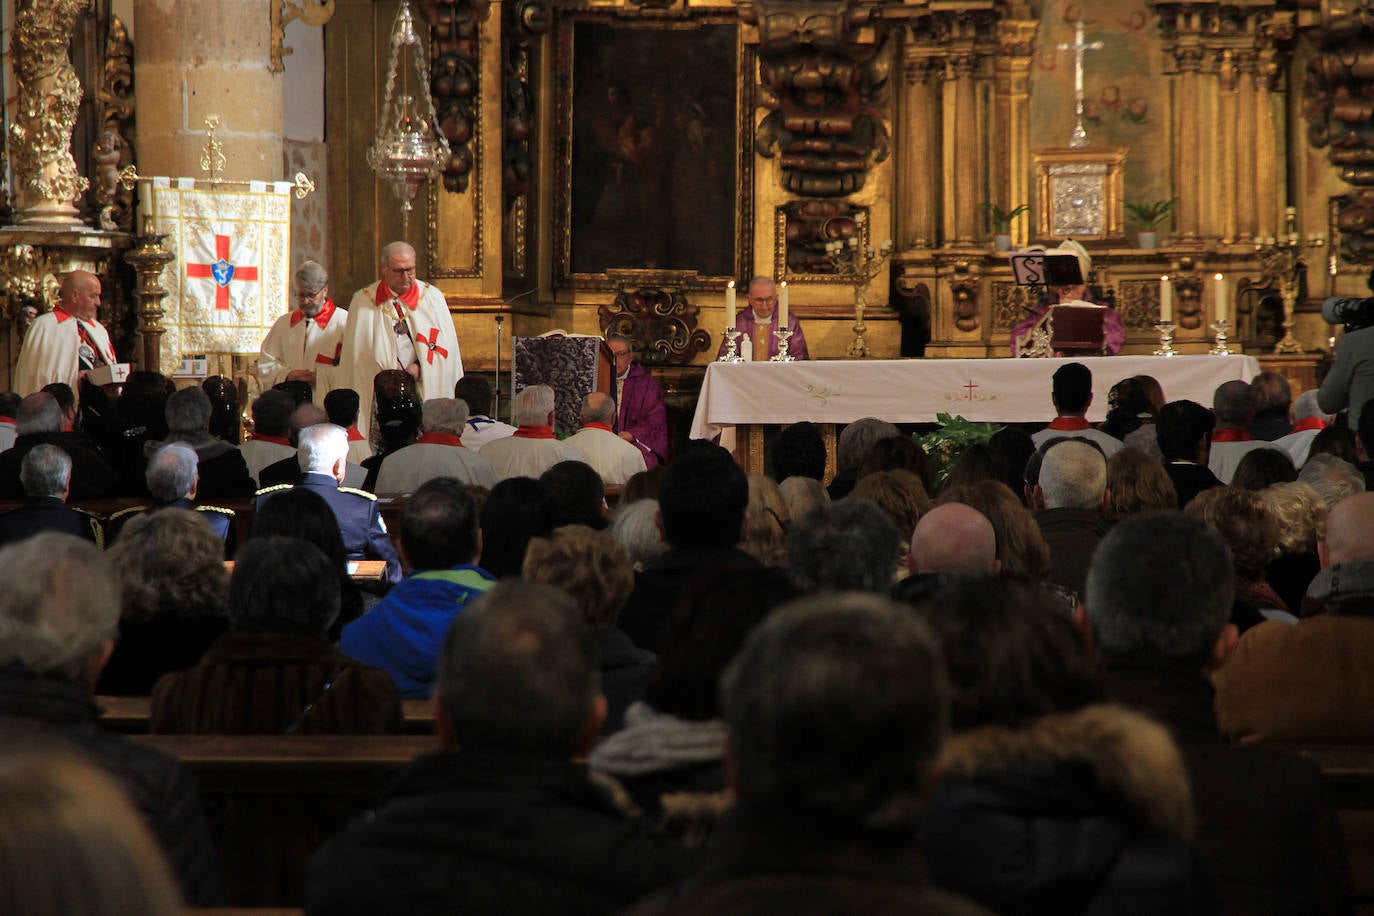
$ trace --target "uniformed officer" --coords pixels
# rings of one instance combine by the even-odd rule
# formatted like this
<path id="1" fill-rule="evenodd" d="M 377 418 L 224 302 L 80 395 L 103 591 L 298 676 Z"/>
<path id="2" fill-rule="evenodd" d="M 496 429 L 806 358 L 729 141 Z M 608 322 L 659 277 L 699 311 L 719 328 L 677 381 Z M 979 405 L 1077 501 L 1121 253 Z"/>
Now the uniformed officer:
<path id="1" fill-rule="evenodd" d="M 313 491 L 326 500 L 338 522 L 348 559 L 378 559 L 386 561 L 386 581 L 393 585 L 402 579 L 400 562 L 383 521 L 375 495 L 366 491 L 340 485 L 347 470 L 348 440 L 345 429 L 331 423 L 320 423 L 299 432 L 297 457 L 304 476 L 296 487 Z M 258 509 L 276 493 L 292 489 L 292 485 L 283 484 L 258 490 L 256 505 Z"/>
<path id="2" fill-rule="evenodd" d="M 211 505 L 194 505 L 199 483 L 197 452 L 187 444 L 171 443 L 157 450 L 149 460 L 145 473 L 146 482 L 153 501 L 153 506 L 139 506 L 118 511 L 110 516 L 106 529 L 106 541 L 112 544 L 127 523 L 135 516 L 165 508 L 178 508 L 196 512 L 208 523 L 212 531 L 226 543 L 226 557 L 232 557 L 236 545 L 235 512 L 229 508 Z"/>

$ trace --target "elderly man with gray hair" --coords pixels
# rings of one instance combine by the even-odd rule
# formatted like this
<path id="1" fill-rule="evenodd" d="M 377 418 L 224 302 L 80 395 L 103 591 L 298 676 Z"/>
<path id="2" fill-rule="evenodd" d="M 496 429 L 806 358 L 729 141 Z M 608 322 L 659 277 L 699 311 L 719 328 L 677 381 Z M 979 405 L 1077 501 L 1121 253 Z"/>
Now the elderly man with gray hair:
<path id="1" fill-rule="evenodd" d="M 1300 394 L 1293 405 L 1291 432 L 1273 441 L 1274 446 L 1282 448 L 1287 451 L 1297 468 L 1301 469 L 1307 460 L 1313 440 L 1319 432 L 1332 422 L 1334 416 L 1323 412 L 1318 402 L 1318 389 L 1308 389 Z"/>
<path id="2" fill-rule="evenodd" d="M 199 483 L 197 453 L 185 444 L 173 443 L 160 448 L 151 458 L 144 475 L 153 503 L 151 507 L 142 506 L 121 510 L 111 515 L 107 527 L 107 540 L 111 543 L 116 541 L 124 526 L 136 516 L 165 508 L 177 508 L 195 512 L 206 521 L 212 532 L 226 543 L 226 556 L 232 556 L 236 541 L 234 529 L 235 512 L 229 508 L 210 505 L 195 506 Z"/>
<path id="3" fill-rule="evenodd" d="M 402 574 L 399 558 L 382 519 L 376 496 L 366 491 L 341 485 L 347 473 L 348 440 L 344 428 L 325 422 L 308 427 L 299 433 L 298 462 L 303 473 L 299 484 L 281 484 L 261 489 L 257 492 L 256 508 L 260 510 L 266 501 L 278 493 L 297 488 L 308 490 L 322 497 L 336 516 L 348 560 L 377 559 L 386 561 L 385 581 L 392 586 L 401 580 Z"/>
<path id="4" fill-rule="evenodd" d="M 380 282 L 356 291 L 351 301 L 335 384 L 359 392 L 360 402 L 357 430 L 368 438 L 373 414 L 374 377 L 382 370 L 404 370 L 418 381 L 421 398 L 449 397 L 464 372 L 454 325 L 445 296 L 437 288 L 416 278 L 416 254 L 413 246 L 397 240 L 384 246 L 379 256 Z"/>
<path id="5" fill-rule="evenodd" d="M 1112 521 L 1100 513 L 1108 498 L 1106 486 L 1106 462 L 1102 452 L 1092 443 L 1070 439 L 1065 441 L 1052 441 L 1044 452 L 1038 481 L 1030 494 L 1036 522 L 1050 549 L 1051 566 L 1047 580 L 1081 596 L 1085 586 L 1089 561 L 1101 538 L 1111 529 Z"/>
<path id="6" fill-rule="evenodd" d="M 324 267 L 313 260 L 306 260 L 294 274 L 293 285 L 296 307 L 277 319 L 263 340 L 255 371 L 265 390 L 285 381 L 302 381 L 312 386 L 315 403 L 321 403 L 325 393 L 331 388 L 330 377 L 339 363 L 343 335 L 348 319 L 347 311 L 336 306 L 329 294 L 329 277 Z"/>
<path id="7" fill-rule="evenodd" d="M 557 440 L 553 428 L 555 413 L 555 392 L 548 385 L 532 385 L 520 391 L 515 398 L 515 417 L 518 428 L 512 436 L 492 441 L 482 447 L 480 454 L 492 464 L 500 480 L 520 476 L 537 478 L 559 461 L 572 460 L 590 464 L 588 457 L 582 450 Z"/>
<path id="8" fill-rule="evenodd" d="M 145 455 L 149 458 L 159 449 L 169 444 L 180 443 L 194 450 L 198 459 L 199 494 L 204 498 L 227 498 L 251 496 L 257 486 L 238 447 L 209 433 L 209 424 L 213 409 L 207 393 L 197 385 L 177 390 L 169 397 L 164 412 L 170 434 L 165 441 L 145 444 Z"/>
<path id="9" fill-rule="evenodd" d="M 490 489 L 497 483 L 498 477 L 490 462 L 475 451 L 465 447 L 461 440 L 470 411 L 465 401 L 455 398 L 435 398 L 422 402 L 423 433 L 415 443 L 385 456 L 382 460 L 375 487 L 377 493 L 412 493 L 426 482 L 437 477 L 452 477 L 465 484 L 473 484 Z"/>
<path id="10" fill-rule="evenodd" d="M 43 443 L 30 450 L 24 457 L 21 468 L 21 482 L 28 495 L 24 505 L 0 515 L 0 545 L 16 542 L 46 531 L 60 532 L 100 544 L 100 523 L 93 515 L 64 505 L 69 492 L 72 463 L 70 457 L 58 446 Z"/>
<path id="11" fill-rule="evenodd" d="M 613 428 L 617 410 L 616 401 L 606 392 L 592 391 L 583 398 L 580 414 L 583 429 L 565 440 L 565 445 L 579 449 L 587 455 L 588 463 L 597 471 L 606 486 L 622 486 L 630 477 L 647 469 L 644 453 L 637 447 L 614 432 Z"/>
<path id="12" fill-rule="evenodd" d="M 97 499 L 116 495 L 120 476 L 106 459 L 93 439 L 81 432 L 65 430 L 63 410 L 55 397 L 48 392 L 36 392 L 22 399 L 16 412 L 16 438 L 13 447 L 0 453 L 0 499 L 23 499 L 26 494 L 20 480 L 22 462 L 28 451 L 43 443 L 58 446 L 72 459 L 70 499 Z"/>
<path id="13" fill-rule="evenodd" d="M 113 649 L 120 616 L 119 592 L 108 562 L 93 545 L 63 534 L 47 532 L 0 550 L 0 577 L 8 584 L 0 598 L 0 743 L 10 749 L 28 741 L 59 741 L 114 776 L 160 842 L 190 906 L 221 906 L 223 902 L 217 863 L 193 780 L 175 759 L 149 747 L 137 745 L 102 727 L 91 690 Z"/>

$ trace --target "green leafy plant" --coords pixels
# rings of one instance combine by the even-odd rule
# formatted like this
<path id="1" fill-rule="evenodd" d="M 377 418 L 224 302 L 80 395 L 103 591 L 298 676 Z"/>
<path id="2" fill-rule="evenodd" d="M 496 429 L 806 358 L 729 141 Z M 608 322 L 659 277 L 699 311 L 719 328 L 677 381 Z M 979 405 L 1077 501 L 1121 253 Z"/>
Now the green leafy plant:
<path id="1" fill-rule="evenodd" d="M 1151 203 L 1135 203 L 1127 202 L 1123 204 L 1132 222 L 1145 231 L 1156 229 L 1173 210 L 1178 198 L 1172 198 Z"/>
<path id="2" fill-rule="evenodd" d="M 954 416 L 944 413 L 937 413 L 936 419 L 941 428 L 926 433 L 913 435 L 916 442 L 921 445 L 932 462 L 933 474 L 937 489 L 943 487 L 953 466 L 961 454 L 972 445 L 985 443 L 1003 427 L 995 424 L 970 422 L 960 416 Z"/>
<path id="3" fill-rule="evenodd" d="M 1029 212 L 1032 208 L 1027 204 L 1022 204 L 1009 211 L 1003 209 L 997 204 L 990 202 L 984 202 L 982 206 L 988 211 L 990 220 L 996 233 L 1002 234 L 1010 232 L 1011 221 L 1017 216 L 1024 212 Z"/>

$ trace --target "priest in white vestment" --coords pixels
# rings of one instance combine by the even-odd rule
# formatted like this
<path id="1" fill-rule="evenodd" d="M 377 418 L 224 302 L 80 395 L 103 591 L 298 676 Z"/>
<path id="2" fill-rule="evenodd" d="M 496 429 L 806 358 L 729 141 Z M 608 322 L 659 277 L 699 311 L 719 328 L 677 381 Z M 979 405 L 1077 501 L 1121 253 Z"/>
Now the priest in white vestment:
<path id="1" fill-rule="evenodd" d="M 640 449 L 614 432 L 612 427 L 617 411 L 616 400 L 604 392 L 593 391 L 584 397 L 580 412 L 583 428 L 577 433 L 564 440 L 565 444 L 579 449 L 586 454 L 589 463 L 601 477 L 606 486 L 623 486 L 634 474 L 646 471 L 646 461 Z"/>
<path id="2" fill-rule="evenodd" d="M 101 298 L 101 282 L 95 274 L 82 270 L 73 270 L 63 277 L 58 304 L 52 310 L 35 319 L 25 335 L 12 382 L 13 391 L 22 396 L 38 392 L 46 385 L 56 382 L 66 383 L 79 398 L 81 379 L 92 369 L 116 364 L 117 359 L 106 330 L 97 319 Z"/>
<path id="3" fill-rule="evenodd" d="M 369 435 L 373 410 L 373 380 L 379 371 L 400 368 L 416 378 L 422 399 L 450 397 L 463 371 L 456 334 L 444 295 L 434 287 L 415 278 L 416 258 L 413 247 L 403 242 L 392 242 L 383 248 L 380 260 L 381 282 L 358 291 L 351 299 L 339 366 L 332 383 L 337 387 L 352 387 L 361 397 L 357 428 L 364 437 Z"/>
<path id="4" fill-rule="evenodd" d="M 425 401 L 422 406 L 423 433 L 415 443 L 390 453 L 383 458 L 374 489 L 377 494 L 412 493 L 429 480 L 438 477 L 452 477 L 465 484 L 492 488 L 498 481 L 497 474 L 489 461 L 479 455 L 476 450 L 467 448 L 462 440 L 468 415 L 468 407 L 465 401 L 455 398 L 438 398 Z"/>
<path id="5" fill-rule="evenodd" d="M 285 381 L 303 381 L 312 385 L 314 403 L 322 404 L 324 396 L 332 386 L 332 375 L 339 364 L 348 314 L 346 310 L 337 307 L 329 295 L 329 276 L 321 264 L 307 259 L 295 273 L 293 282 L 296 308 L 277 319 L 263 341 L 255 370 L 265 390 Z"/>

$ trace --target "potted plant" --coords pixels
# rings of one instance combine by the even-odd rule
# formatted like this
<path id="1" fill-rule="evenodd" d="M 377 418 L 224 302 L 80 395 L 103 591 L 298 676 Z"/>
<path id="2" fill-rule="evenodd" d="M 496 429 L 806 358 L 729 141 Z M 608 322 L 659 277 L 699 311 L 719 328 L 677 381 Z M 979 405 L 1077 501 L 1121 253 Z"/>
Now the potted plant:
<path id="1" fill-rule="evenodd" d="M 1137 246 L 1142 249 L 1153 249 L 1157 247 L 1158 235 L 1157 228 L 1171 212 L 1176 204 L 1177 198 L 1149 203 L 1132 203 L 1128 202 L 1124 204 L 1130 219 L 1137 227 Z"/>
<path id="2" fill-rule="evenodd" d="M 996 251 L 1011 251 L 1011 237 L 1010 233 L 1011 221 L 1023 212 L 1029 212 L 1031 208 L 1026 204 L 1022 204 L 1008 211 L 991 202 L 984 202 L 983 207 L 989 212 L 989 218 L 994 230 L 994 246 Z"/>

